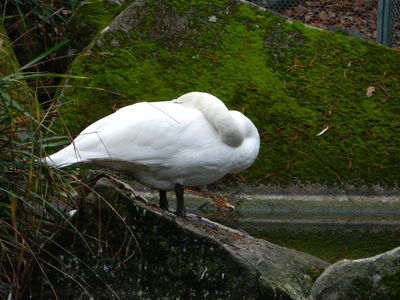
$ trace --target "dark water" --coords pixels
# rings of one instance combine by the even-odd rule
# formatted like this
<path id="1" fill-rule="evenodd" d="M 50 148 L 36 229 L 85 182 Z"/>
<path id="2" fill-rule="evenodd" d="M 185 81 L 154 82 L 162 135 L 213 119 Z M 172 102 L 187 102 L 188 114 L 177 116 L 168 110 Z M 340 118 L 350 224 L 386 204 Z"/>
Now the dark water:
<path id="1" fill-rule="evenodd" d="M 235 210 L 231 212 L 213 208 L 199 210 L 195 205 L 191 207 L 195 213 L 201 214 L 225 225 L 245 231 L 256 237 L 264 239 L 282 246 L 309 253 L 331 262 L 346 258 L 351 259 L 369 257 L 392 249 L 400 246 L 400 205 L 396 203 L 370 203 L 328 202 L 324 203 L 307 201 L 290 201 L 280 200 L 278 201 L 260 201 L 244 205 L 239 202 Z"/>

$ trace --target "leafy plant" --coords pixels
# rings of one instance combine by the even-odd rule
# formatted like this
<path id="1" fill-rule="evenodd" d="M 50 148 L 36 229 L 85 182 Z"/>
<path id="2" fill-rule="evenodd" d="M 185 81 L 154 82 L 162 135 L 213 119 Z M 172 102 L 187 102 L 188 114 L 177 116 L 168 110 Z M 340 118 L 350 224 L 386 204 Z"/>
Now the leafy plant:
<path id="1" fill-rule="evenodd" d="M 19 299 L 25 286 L 24 282 L 28 278 L 34 267 L 43 270 L 42 265 L 49 264 L 40 257 L 41 252 L 46 251 L 44 247 L 52 242 L 56 234 L 62 226 L 72 228 L 84 242 L 85 238 L 74 228 L 69 219 L 68 213 L 74 205 L 75 188 L 74 183 L 76 179 L 73 173 L 69 175 L 60 170 L 50 169 L 40 163 L 40 157 L 44 156 L 44 151 L 70 142 L 67 137 L 54 135 L 46 126 L 42 116 L 42 110 L 33 92 L 26 93 L 28 86 L 25 81 L 44 77 L 65 76 L 61 74 L 23 72 L 63 45 L 63 43 L 52 48 L 22 67 L 12 74 L 0 78 L 0 222 L 0 280 L 3 284 L 0 288 L 0 297 L 6 298 L 12 295 L 12 299 Z M 14 100 L 12 96 L 19 91 L 23 91 L 26 98 L 23 104 Z"/>
<path id="2" fill-rule="evenodd" d="M 14 17 L 18 16 L 20 18 L 27 30 L 32 30 L 32 27 L 37 28 L 40 35 L 45 39 L 50 39 L 51 42 L 59 41 L 64 30 L 64 24 L 66 23 L 68 18 L 80 3 L 82 0 L 64 0 L 59 1 L 45 0 L 9 0 L 8 6 L 10 6 L 16 10 L 16 15 L 12 16 Z M 26 18 L 30 18 L 32 20 L 32 24 L 26 25 Z M 7 3 L 4 9 L 7 10 Z"/>

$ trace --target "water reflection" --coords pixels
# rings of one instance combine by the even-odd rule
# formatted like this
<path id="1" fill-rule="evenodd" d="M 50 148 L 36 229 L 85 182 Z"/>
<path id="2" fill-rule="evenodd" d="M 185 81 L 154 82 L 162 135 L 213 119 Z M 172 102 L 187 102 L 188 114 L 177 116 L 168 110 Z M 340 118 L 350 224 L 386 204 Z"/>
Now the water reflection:
<path id="1" fill-rule="evenodd" d="M 270 200 L 266 199 L 258 200 L 236 198 L 232 202 L 236 208 L 233 212 L 226 211 L 222 213 L 220 209 L 210 206 L 206 210 L 204 205 L 199 210 L 199 199 L 192 199 L 187 202 L 189 207 L 194 213 L 202 215 L 222 224 L 245 231 L 254 236 L 265 239 L 276 244 L 312 254 L 331 262 L 346 258 L 352 259 L 372 256 L 400 246 L 400 203 L 395 202 L 363 201 L 359 198 L 357 202 L 343 201 L 314 201 L 274 199 Z"/>

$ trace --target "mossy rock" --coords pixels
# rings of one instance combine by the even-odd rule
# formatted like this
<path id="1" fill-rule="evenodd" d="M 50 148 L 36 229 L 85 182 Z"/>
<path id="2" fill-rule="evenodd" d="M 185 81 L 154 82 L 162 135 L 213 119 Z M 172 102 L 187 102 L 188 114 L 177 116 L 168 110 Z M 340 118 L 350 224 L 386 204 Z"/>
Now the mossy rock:
<path id="1" fill-rule="evenodd" d="M 76 234 L 66 231 L 59 235 L 54 249 L 46 249 L 41 258 L 53 267 L 46 271 L 47 277 L 40 270 L 32 278 L 31 287 L 33 299 L 42 291 L 38 286 L 51 284 L 53 288 L 45 289 L 42 298 L 53 298 L 52 293 L 58 294 L 60 299 L 178 299 L 306 299 L 315 279 L 329 264 L 312 255 L 275 245 L 267 241 L 255 238 L 245 233 L 190 214 L 186 217 L 178 217 L 141 198 L 130 186 L 118 179 L 93 172 L 87 181 L 87 194 L 81 193 L 79 211 L 71 221 L 86 238 L 95 253 L 90 253 Z M 52 253 L 50 257 L 45 253 Z"/>
<path id="2" fill-rule="evenodd" d="M 400 295 L 400 248 L 396 248 L 392 250 L 369 258 L 354 260 L 343 260 L 336 263 L 327 268 L 324 272 L 316 281 L 311 292 L 310 300 L 320 300 L 359 299 L 394 299 L 399 299 Z"/>
<path id="3" fill-rule="evenodd" d="M 207 1 L 203 0 L 191 1 L 143 0 L 133 2 L 108 23 L 108 28 L 100 32 L 71 65 L 70 73 L 87 76 L 88 80 L 67 80 L 60 96 L 63 120 L 75 135 L 87 125 L 99 118 L 112 113 L 114 109 L 140 101 L 156 101 L 173 99 L 187 92 L 196 90 L 212 93 L 224 101 L 230 109 L 242 111 L 254 122 L 261 134 L 260 155 L 252 167 L 242 175 L 252 184 L 266 184 L 317 183 L 331 185 L 379 185 L 396 187 L 398 183 L 400 113 L 399 52 L 371 42 L 309 27 L 297 22 L 293 22 L 246 2 L 230 0 Z M 369 86 L 376 89 L 369 98 L 366 93 Z M 323 129 L 328 129 L 324 134 L 317 136 Z"/>
<path id="4" fill-rule="evenodd" d="M 69 22 L 65 36 L 66 38 L 70 40 L 70 52 L 78 53 L 91 42 L 97 32 L 105 28 L 112 20 L 116 16 L 134 0 L 120 0 L 115 1 L 103 0 L 90 0 L 82 3 L 74 12 Z"/>

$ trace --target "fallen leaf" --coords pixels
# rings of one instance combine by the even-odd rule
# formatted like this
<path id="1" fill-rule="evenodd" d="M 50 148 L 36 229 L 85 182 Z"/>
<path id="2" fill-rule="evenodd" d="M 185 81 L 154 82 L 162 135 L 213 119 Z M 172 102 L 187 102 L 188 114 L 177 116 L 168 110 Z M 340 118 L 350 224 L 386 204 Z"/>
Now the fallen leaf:
<path id="1" fill-rule="evenodd" d="M 367 89 L 366 94 L 367 97 L 371 97 L 374 92 L 375 92 L 375 88 L 373 86 L 369 86 Z"/>
<path id="2" fill-rule="evenodd" d="M 236 207 L 232 204 L 228 202 L 230 201 L 226 198 L 222 198 L 214 194 L 200 191 L 190 188 L 185 188 L 185 191 L 196 195 L 212 199 L 212 201 L 209 205 L 208 203 L 207 206 L 210 205 L 219 207 L 223 208 L 227 208 L 228 210 L 233 211 L 235 208 Z"/>
<path id="3" fill-rule="evenodd" d="M 322 22 L 326 22 L 329 18 L 329 17 L 328 13 L 324 10 L 323 10 L 318 14 L 320 15 L 318 15 L 320 19 Z"/>

